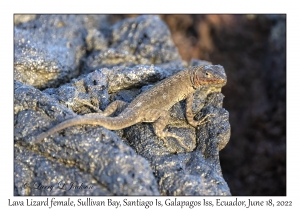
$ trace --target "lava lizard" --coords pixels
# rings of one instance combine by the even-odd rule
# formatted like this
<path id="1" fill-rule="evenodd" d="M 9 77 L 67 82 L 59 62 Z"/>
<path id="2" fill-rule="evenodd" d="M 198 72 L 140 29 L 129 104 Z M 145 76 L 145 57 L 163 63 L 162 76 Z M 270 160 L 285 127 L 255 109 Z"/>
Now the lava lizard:
<path id="1" fill-rule="evenodd" d="M 182 143 L 183 138 L 164 129 L 168 123 L 170 116 L 168 110 L 176 103 L 186 98 L 186 117 L 189 124 L 195 127 L 206 122 L 205 120 L 209 115 L 206 116 L 199 121 L 195 121 L 192 111 L 193 93 L 202 86 L 225 85 L 227 80 L 223 67 L 219 65 L 207 65 L 205 66 L 190 67 L 181 71 L 174 75 L 159 82 L 155 85 L 140 94 L 127 106 L 127 103 L 119 100 L 113 102 L 103 111 L 98 109 L 98 113 L 92 113 L 85 115 L 72 118 L 60 123 L 49 130 L 38 135 L 36 139 L 35 143 L 39 143 L 48 136 L 58 131 L 71 126 L 88 124 L 95 125 L 99 125 L 111 130 L 119 130 L 133 125 L 140 122 L 154 122 L 153 126 L 156 135 L 164 141 L 164 145 L 167 146 L 166 137 L 172 137 L 176 139 L 182 147 L 189 149 Z M 108 117 L 119 108 L 124 109 L 117 117 Z"/>

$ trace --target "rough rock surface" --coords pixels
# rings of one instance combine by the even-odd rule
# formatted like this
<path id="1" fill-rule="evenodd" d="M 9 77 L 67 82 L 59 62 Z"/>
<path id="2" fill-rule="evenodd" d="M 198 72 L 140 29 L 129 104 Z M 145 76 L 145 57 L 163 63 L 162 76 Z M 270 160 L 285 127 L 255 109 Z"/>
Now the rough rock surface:
<path id="1" fill-rule="evenodd" d="M 185 137 L 185 144 L 191 144 L 193 149 L 187 152 L 171 138 L 168 139 L 169 147 L 163 147 L 163 141 L 154 134 L 152 123 L 142 123 L 117 131 L 111 131 L 99 126 L 86 125 L 69 127 L 48 137 L 39 145 L 33 143 L 33 138 L 38 134 L 65 120 L 75 116 L 95 112 L 94 107 L 104 109 L 111 102 L 117 99 L 129 102 L 138 94 L 157 82 L 176 73 L 189 65 L 203 65 L 209 62 L 194 60 L 188 64 L 182 61 L 173 43 L 167 26 L 156 16 L 142 16 L 121 21 L 107 28 L 106 18 L 93 16 L 94 20 L 101 20 L 98 24 L 86 26 L 83 21 L 88 17 L 82 16 L 41 15 L 28 22 L 22 22 L 15 26 L 15 66 L 14 103 L 15 178 L 14 189 L 15 195 L 215 195 L 230 195 L 230 190 L 222 175 L 219 159 L 219 150 L 225 147 L 230 137 L 229 113 L 222 107 L 223 97 L 219 88 L 203 88 L 196 92 L 193 107 L 196 120 L 207 114 L 214 114 L 208 123 L 195 129 L 186 123 L 185 112 L 185 100 L 176 104 L 170 110 L 172 118 L 168 129 Z M 51 71 L 42 69 L 43 74 L 37 74 L 37 66 L 31 67 L 35 61 L 30 54 L 32 47 L 43 52 L 43 59 L 48 58 L 47 62 L 57 61 L 56 79 L 47 80 Z M 45 36 L 50 37 L 58 33 L 57 25 L 67 26 L 69 33 L 78 32 L 77 36 L 64 37 L 61 45 L 52 38 L 45 40 Z M 57 51 L 52 51 L 51 42 L 58 48 L 72 54 L 66 61 L 63 55 L 55 58 Z M 33 33 L 31 44 L 17 45 L 22 36 Z M 71 41 L 72 53 L 62 46 Z M 66 24 L 67 20 L 76 20 L 74 25 Z M 83 46 L 88 50 L 74 50 Z M 54 24 L 38 24 L 40 21 Z M 27 78 L 31 74 L 35 74 L 35 77 Z M 84 184 L 85 189 L 77 189 Z M 105 27 L 100 27 L 103 20 Z M 41 189 L 41 185 L 49 187 Z M 80 65 L 80 60 L 85 63 Z"/>
<path id="2" fill-rule="evenodd" d="M 171 38 L 171 35 L 166 24 L 160 20 L 158 16 L 153 16 L 143 15 L 135 18 L 129 18 L 118 22 L 111 27 L 109 31 L 103 34 L 107 34 L 108 42 L 109 43 L 107 48 L 94 47 L 93 51 L 86 60 L 84 68 L 85 72 L 91 71 L 101 67 L 112 67 L 117 65 L 132 66 L 139 64 L 164 64 L 172 61 L 176 63 L 180 63 L 182 62 L 177 50 Z"/>
<path id="3" fill-rule="evenodd" d="M 14 46 L 15 50 L 14 59 L 14 77 L 18 80 L 38 88 L 52 87 L 57 86 L 62 83 L 68 81 L 72 78 L 78 76 L 80 72 L 81 60 L 85 56 L 86 52 L 85 34 L 95 25 L 106 24 L 105 17 L 100 15 L 96 16 L 70 15 L 41 15 L 30 21 L 20 24 L 20 21 L 27 18 L 20 18 L 20 15 L 15 18 L 14 39 Z"/>

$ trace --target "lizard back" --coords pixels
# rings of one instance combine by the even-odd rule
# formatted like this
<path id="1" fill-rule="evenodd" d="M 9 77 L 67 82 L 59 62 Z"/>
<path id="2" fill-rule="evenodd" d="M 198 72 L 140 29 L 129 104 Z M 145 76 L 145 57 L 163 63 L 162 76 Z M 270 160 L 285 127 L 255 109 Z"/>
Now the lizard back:
<path id="1" fill-rule="evenodd" d="M 192 85 L 190 79 L 190 74 L 188 68 L 174 75 L 159 82 L 153 86 L 136 97 L 130 104 L 127 108 L 137 110 L 158 109 L 168 110 L 176 103 L 186 98 L 187 95 L 195 91 Z"/>

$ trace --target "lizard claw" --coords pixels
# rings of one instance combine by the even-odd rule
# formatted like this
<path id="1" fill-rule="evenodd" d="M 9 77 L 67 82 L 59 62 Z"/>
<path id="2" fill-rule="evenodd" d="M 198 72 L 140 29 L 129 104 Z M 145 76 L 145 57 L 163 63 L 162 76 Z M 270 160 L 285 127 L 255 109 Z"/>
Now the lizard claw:
<path id="1" fill-rule="evenodd" d="M 93 109 L 98 113 L 103 113 L 102 109 L 101 111 L 98 107 L 96 107 L 90 103 L 83 100 L 81 99 L 75 98 L 73 99 L 80 103 L 84 105 L 86 105 Z"/>
<path id="2" fill-rule="evenodd" d="M 211 113 L 213 114 L 208 114 L 201 119 L 202 120 L 197 121 L 197 127 L 198 127 L 203 124 L 205 124 L 209 122 L 211 122 L 211 120 L 206 118 L 210 117 L 214 117 L 216 114 Z"/>
<path id="3" fill-rule="evenodd" d="M 161 138 L 163 141 L 163 146 L 167 148 L 168 146 L 167 139 L 166 141 L 165 137 L 161 137 Z"/>

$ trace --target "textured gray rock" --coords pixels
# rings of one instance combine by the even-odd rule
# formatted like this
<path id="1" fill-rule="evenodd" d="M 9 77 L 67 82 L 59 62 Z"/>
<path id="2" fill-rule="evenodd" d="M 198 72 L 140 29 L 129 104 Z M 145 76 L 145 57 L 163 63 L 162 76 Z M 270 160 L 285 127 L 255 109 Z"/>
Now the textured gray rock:
<path id="1" fill-rule="evenodd" d="M 86 51 L 85 42 L 85 37 L 88 30 L 101 22 L 106 26 L 105 16 L 59 15 L 42 15 L 35 17 L 37 18 L 22 24 L 17 24 L 14 29 L 14 46 L 15 50 L 14 59 L 14 78 L 22 82 L 39 88 L 54 87 L 79 75 L 80 71 L 81 60 L 85 55 Z M 18 16 L 18 19 L 23 19 Z"/>
<path id="2" fill-rule="evenodd" d="M 135 56 L 138 63 L 147 64 L 154 64 L 165 63 L 174 60 L 179 60 L 180 57 L 174 44 L 171 38 L 170 32 L 166 24 L 157 16 L 143 15 L 135 18 L 126 19 L 115 24 L 112 28 L 111 43 L 110 47 L 119 50 L 124 50 L 127 52 L 129 52 Z"/>
<path id="3" fill-rule="evenodd" d="M 106 77 L 102 72 L 97 70 L 87 75 L 81 76 L 75 79 L 72 79 L 71 82 L 63 85 L 58 88 L 49 88 L 42 91 L 50 95 L 59 101 L 70 109 L 79 114 L 85 114 L 91 112 L 90 108 L 84 105 L 86 103 L 91 104 L 98 108 L 103 109 L 108 105 L 109 101 L 108 89 L 108 85 Z"/>
<path id="4" fill-rule="evenodd" d="M 191 150 L 187 152 L 172 138 L 168 139 L 169 148 L 163 147 L 163 141 L 154 134 L 152 123 L 142 123 L 117 131 L 110 131 L 103 127 L 86 125 L 69 127 L 48 137 L 39 146 L 33 143 L 33 137 L 59 123 L 78 115 L 93 113 L 97 108 L 104 109 L 111 102 L 115 100 L 131 101 L 140 93 L 164 78 L 168 77 L 188 66 L 180 57 L 172 41 L 167 26 L 156 16 L 141 16 L 136 18 L 126 19 L 104 29 L 95 25 L 76 24 L 70 27 L 80 32 L 81 42 L 87 42 L 79 45 L 88 47 L 89 55 L 83 53 L 80 57 L 87 57 L 83 66 L 75 64 L 68 79 L 60 79 L 46 85 L 33 85 L 37 83 L 27 81 L 22 73 L 19 79 L 15 73 L 14 112 L 15 168 L 15 195 L 179 195 L 230 195 L 230 191 L 222 176 L 219 160 L 219 151 L 226 146 L 230 136 L 230 126 L 228 120 L 228 112 L 222 108 L 223 96 L 220 92 L 222 87 L 203 88 L 196 92 L 193 107 L 196 120 L 207 114 L 215 114 L 210 117 L 210 122 L 195 129 L 185 121 L 185 101 L 175 104 L 170 111 L 172 117 L 168 130 L 184 137 L 185 143 Z M 87 186 L 93 186 L 92 189 L 72 189 L 68 191 L 58 188 L 58 184 L 63 182 L 69 187 L 72 181 L 78 185 L 82 183 Z M 67 19 L 82 20 L 86 17 L 64 16 L 40 16 L 39 20 L 49 21 L 53 19 Z M 15 53 L 15 65 L 22 60 L 31 63 L 30 57 L 20 57 L 20 52 Z M 22 33 L 34 33 L 21 22 L 22 28 L 14 28 Z M 34 189 L 39 184 L 55 187 L 51 190 Z M 51 57 L 57 53 L 43 48 L 44 55 Z M 206 61 L 192 60 L 191 65 L 206 65 Z M 36 30 L 43 34 L 46 29 L 37 24 Z M 37 49 L 42 49 L 40 40 L 35 43 Z M 55 24 L 51 24 L 47 30 L 54 30 Z M 25 51 L 29 49 L 31 45 L 24 45 Z M 51 87 L 41 91 L 35 88 Z M 53 39 L 43 46 L 49 47 Z M 48 72 L 39 76 L 47 78 Z M 63 72 L 58 72 L 57 77 L 63 76 Z M 57 57 L 58 62 L 62 62 L 61 57 Z"/>
<path id="5" fill-rule="evenodd" d="M 167 25 L 156 16 L 143 15 L 136 18 L 131 18 L 120 21 L 113 25 L 107 33 L 108 39 L 108 48 L 106 49 L 96 50 L 91 53 L 86 60 L 84 70 L 87 72 L 97 69 L 97 68 L 120 65 L 127 66 L 132 66 L 138 64 L 164 64 L 173 61 L 182 62 L 179 54 L 171 38 L 171 35 Z M 103 37 L 101 34 L 97 37 Z"/>

